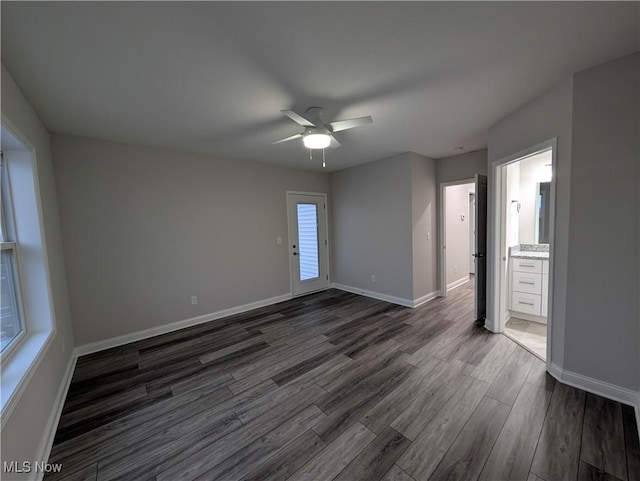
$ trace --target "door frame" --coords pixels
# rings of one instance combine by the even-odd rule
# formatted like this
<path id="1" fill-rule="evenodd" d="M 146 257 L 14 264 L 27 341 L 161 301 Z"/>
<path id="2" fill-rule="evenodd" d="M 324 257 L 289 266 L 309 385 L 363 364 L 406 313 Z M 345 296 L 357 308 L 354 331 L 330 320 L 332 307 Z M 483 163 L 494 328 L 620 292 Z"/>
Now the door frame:
<path id="1" fill-rule="evenodd" d="M 321 196 L 325 205 L 324 214 L 324 219 L 326 230 L 326 235 L 327 239 L 325 257 L 325 270 L 327 277 L 327 288 L 319 290 L 314 292 L 325 290 L 331 287 L 330 256 L 330 234 L 328 214 L 328 198 L 327 193 L 302 191 L 287 190 L 285 194 L 285 203 L 287 215 L 287 238 L 288 242 L 287 247 L 287 252 L 289 269 L 290 287 L 290 296 L 295 297 L 301 296 L 309 294 L 309 293 L 294 295 L 294 289 L 293 285 L 294 281 L 292 258 L 290 251 L 292 243 L 291 234 L 291 222 L 289 210 L 289 195 L 298 195 Z"/>
<path id="2" fill-rule="evenodd" d="M 439 279 L 440 297 L 447 297 L 446 266 L 446 246 L 445 242 L 446 238 L 446 197 L 445 195 L 446 187 L 458 185 L 471 184 L 475 183 L 475 178 L 471 178 L 440 183 L 440 199 L 439 218 L 439 260 L 440 272 Z"/>
<path id="3" fill-rule="evenodd" d="M 473 266 L 473 273 L 470 268 L 470 273 L 475 275 L 476 271 L 475 266 L 475 262 L 476 258 L 472 256 L 475 248 L 476 225 L 475 212 L 475 208 L 476 196 L 475 192 L 469 191 L 468 195 L 469 203 L 468 201 L 469 206 L 468 210 L 469 220 L 469 257 L 470 267 Z"/>
<path id="4" fill-rule="evenodd" d="M 484 326 L 489 330 L 496 333 L 503 333 L 506 322 L 505 316 L 507 299 L 507 276 L 501 274 L 505 270 L 502 263 L 506 261 L 507 252 L 506 243 L 506 169 L 507 165 L 542 152 L 552 150 L 552 173 L 550 199 L 549 232 L 549 264 L 546 361 L 548 367 L 551 361 L 550 357 L 553 338 L 553 292 L 555 265 L 555 225 L 557 166 L 557 138 L 552 138 L 523 150 L 505 157 L 491 164 L 491 176 L 489 184 L 489 198 L 488 253 L 490 257 L 487 264 L 492 268 L 488 275 L 492 282 L 491 288 L 487 296 L 487 318 Z"/>

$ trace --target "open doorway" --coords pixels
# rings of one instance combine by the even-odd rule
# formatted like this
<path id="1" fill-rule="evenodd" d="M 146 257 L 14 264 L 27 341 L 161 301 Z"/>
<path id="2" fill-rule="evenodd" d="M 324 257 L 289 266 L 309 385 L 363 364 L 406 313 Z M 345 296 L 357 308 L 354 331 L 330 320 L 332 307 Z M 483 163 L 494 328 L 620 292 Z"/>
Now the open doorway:
<path id="1" fill-rule="evenodd" d="M 444 190 L 443 199 L 443 218 L 444 222 L 443 237 L 444 280 L 442 284 L 446 293 L 472 280 L 475 272 L 475 264 L 473 256 L 473 245 L 476 241 L 471 239 L 474 228 L 471 222 L 473 217 L 470 199 L 471 195 L 475 196 L 475 184 L 472 179 L 463 182 L 443 185 Z"/>
<path id="2" fill-rule="evenodd" d="M 486 293 L 487 279 L 486 275 L 487 217 L 487 177 L 477 173 L 474 178 L 440 184 L 440 223 L 439 227 L 440 237 L 440 274 L 439 283 L 441 296 L 446 297 L 448 292 L 471 281 L 474 289 L 474 319 L 478 320 L 485 319 L 487 298 Z"/>
<path id="3" fill-rule="evenodd" d="M 494 246 L 494 281 L 495 291 L 492 297 L 496 331 L 503 333 L 543 360 L 548 358 L 550 324 L 552 316 L 550 310 L 552 260 L 553 244 L 553 218 L 555 197 L 554 160 L 554 146 L 552 142 L 537 147 L 528 152 L 503 161 L 494 167 L 494 196 L 496 200 L 494 212 L 494 237 L 497 241 Z"/>

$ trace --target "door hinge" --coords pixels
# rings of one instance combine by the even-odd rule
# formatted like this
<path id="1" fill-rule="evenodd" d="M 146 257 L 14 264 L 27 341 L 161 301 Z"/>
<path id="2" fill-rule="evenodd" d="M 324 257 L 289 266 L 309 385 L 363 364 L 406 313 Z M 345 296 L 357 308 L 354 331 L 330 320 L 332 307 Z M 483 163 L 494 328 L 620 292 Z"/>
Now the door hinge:
<path id="1" fill-rule="evenodd" d="M 328 275 L 326 275 L 326 279 L 328 280 Z"/>
<path id="2" fill-rule="evenodd" d="M 325 238 L 325 245 L 327 245 L 327 240 Z"/>

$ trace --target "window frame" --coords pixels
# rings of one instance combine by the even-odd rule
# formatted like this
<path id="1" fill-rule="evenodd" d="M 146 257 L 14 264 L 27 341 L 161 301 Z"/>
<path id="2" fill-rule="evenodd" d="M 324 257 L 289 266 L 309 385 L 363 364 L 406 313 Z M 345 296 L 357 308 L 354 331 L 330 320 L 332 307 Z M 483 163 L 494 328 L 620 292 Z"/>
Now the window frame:
<path id="1" fill-rule="evenodd" d="M 28 325 L 26 321 L 24 305 L 22 293 L 22 287 L 20 271 L 19 248 L 15 233 L 14 215 L 11 191 L 11 184 L 9 178 L 8 164 L 5 157 L 4 152 L 0 150 L 0 220 L 2 232 L 9 240 L 0 240 L 0 248 L 1 252 L 10 251 L 12 255 L 10 260 L 11 270 L 18 319 L 20 326 L 20 331 L 0 353 L 0 361 L 5 362 L 19 347 L 24 342 L 28 336 Z"/>

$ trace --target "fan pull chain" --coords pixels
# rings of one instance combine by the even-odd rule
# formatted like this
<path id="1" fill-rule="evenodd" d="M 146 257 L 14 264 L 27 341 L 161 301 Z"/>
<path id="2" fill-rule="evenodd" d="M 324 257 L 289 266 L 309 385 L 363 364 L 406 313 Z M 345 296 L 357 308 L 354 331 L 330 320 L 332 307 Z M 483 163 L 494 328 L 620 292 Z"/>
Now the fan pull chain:
<path id="1" fill-rule="evenodd" d="M 323 159 L 323 168 L 327 167 L 326 166 L 325 157 L 325 149 L 322 149 Z"/>

